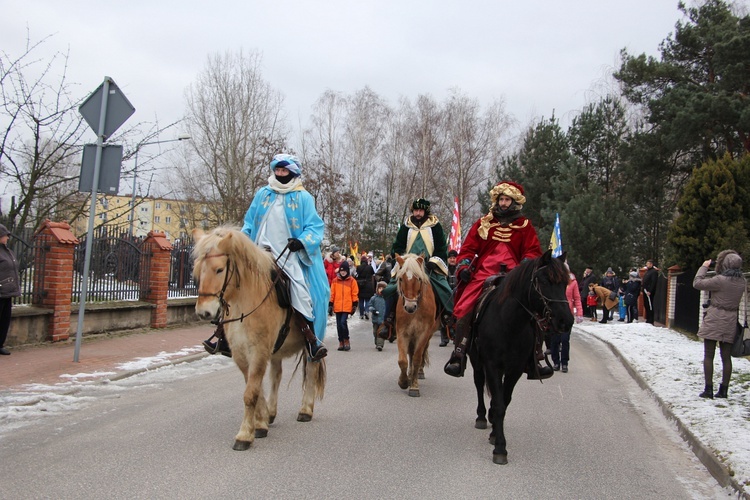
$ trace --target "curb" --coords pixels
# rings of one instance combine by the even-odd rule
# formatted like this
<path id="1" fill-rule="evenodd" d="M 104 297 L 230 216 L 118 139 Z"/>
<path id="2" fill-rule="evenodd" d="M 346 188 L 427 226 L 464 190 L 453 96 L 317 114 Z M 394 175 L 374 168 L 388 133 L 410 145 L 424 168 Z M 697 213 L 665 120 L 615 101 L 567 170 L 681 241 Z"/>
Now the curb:
<path id="1" fill-rule="evenodd" d="M 722 487 L 732 487 L 740 498 L 750 500 L 750 495 L 746 493 L 743 486 L 734 477 L 714 453 L 695 437 L 688 427 L 683 424 L 671 410 L 671 409 L 650 387 L 640 374 L 631 366 L 629 362 L 613 344 L 587 332 L 586 334 L 608 346 L 611 351 L 621 362 L 626 370 L 641 388 L 649 393 L 657 402 L 664 416 L 676 424 L 679 433 L 683 440 L 688 444 L 695 455 Z"/>

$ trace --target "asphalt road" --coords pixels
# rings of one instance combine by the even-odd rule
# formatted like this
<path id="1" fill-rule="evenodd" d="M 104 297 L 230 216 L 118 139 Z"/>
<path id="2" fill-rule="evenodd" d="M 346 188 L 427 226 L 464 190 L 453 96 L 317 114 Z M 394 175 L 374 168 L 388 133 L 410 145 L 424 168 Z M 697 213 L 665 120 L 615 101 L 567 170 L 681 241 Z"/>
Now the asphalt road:
<path id="1" fill-rule="evenodd" d="M 441 373 L 450 348 L 439 348 L 436 336 L 430 346 L 432 361 L 421 384 L 421 398 L 410 398 L 397 385 L 396 344 L 387 344 L 383 352 L 375 351 L 369 323 L 351 319 L 352 352 L 331 352 L 328 358 L 328 383 L 324 400 L 317 403 L 312 423 L 295 422 L 300 400 L 300 373 L 287 385 L 294 365 L 288 360 L 280 394 L 279 413 L 266 438 L 257 440 L 251 449 L 240 453 L 231 449 L 242 415 L 243 378 L 231 361 L 221 362 L 216 357 L 112 383 L 96 395 L 86 394 L 80 409 L 45 418 L 0 437 L 0 498 L 115 499 L 150 498 L 515 498 L 723 498 L 727 497 L 669 426 L 652 400 L 635 383 L 601 342 L 575 333 L 569 374 L 559 373 L 543 383 L 520 380 L 506 421 L 509 465 L 493 465 L 487 431 L 474 429 L 475 394 L 471 378 L 455 379 Z"/>

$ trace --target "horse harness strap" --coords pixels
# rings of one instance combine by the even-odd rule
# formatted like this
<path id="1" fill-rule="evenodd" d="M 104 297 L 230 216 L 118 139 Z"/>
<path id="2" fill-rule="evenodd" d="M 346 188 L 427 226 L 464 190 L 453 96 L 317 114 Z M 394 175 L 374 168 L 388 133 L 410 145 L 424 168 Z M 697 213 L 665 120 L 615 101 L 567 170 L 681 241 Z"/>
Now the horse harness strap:
<path id="1" fill-rule="evenodd" d="M 266 294 L 258 305 L 250 311 L 235 318 L 227 319 L 223 319 L 225 315 L 229 313 L 229 305 L 224 299 L 224 294 L 234 271 L 231 261 L 227 257 L 227 270 L 221 291 L 217 294 L 202 294 L 205 295 L 218 296 L 220 303 L 220 310 L 219 317 L 211 322 L 222 327 L 227 323 L 238 321 L 242 322 L 246 318 L 250 316 L 262 306 L 268 298 L 273 290 L 276 290 L 280 306 L 286 309 L 285 321 L 278 333 L 273 352 L 274 354 L 280 349 L 289 333 L 292 314 L 291 300 L 289 290 L 288 277 L 278 265 L 278 261 L 289 248 L 288 244 L 274 261 L 275 269 L 271 271 L 271 276 L 272 282 Z M 227 256 L 226 254 L 209 254 L 203 258 L 209 258 Z M 237 287 L 239 288 L 240 284 L 238 278 Z M 220 333 L 223 335 L 223 327 Z"/>

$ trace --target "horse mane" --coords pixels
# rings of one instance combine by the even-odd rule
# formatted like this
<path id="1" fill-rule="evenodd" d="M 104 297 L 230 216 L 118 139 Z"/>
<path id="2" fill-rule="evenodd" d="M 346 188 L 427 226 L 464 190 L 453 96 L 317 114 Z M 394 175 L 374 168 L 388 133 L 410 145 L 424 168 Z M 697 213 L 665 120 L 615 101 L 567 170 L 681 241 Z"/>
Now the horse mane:
<path id="1" fill-rule="evenodd" d="M 206 256 L 210 254 L 226 254 L 231 262 L 236 265 L 240 280 L 248 279 L 251 274 L 268 288 L 272 280 L 271 273 L 276 267 L 271 253 L 264 250 L 258 246 L 236 226 L 219 226 L 206 234 L 195 243 L 192 255 L 194 260 L 199 267 Z"/>
<path id="2" fill-rule="evenodd" d="M 548 252 L 537 258 L 524 261 L 509 272 L 502 282 L 502 290 L 499 296 L 499 301 L 504 301 L 509 298 L 514 293 L 522 292 L 527 290 L 531 284 L 535 272 L 539 270 L 545 272 L 546 276 L 550 283 L 556 284 L 563 283 L 567 284 L 570 278 L 570 274 L 562 259 L 551 257 L 551 252 Z"/>
<path id="3" fill-rule="evenodd" d="M 405 254 L 400 256 L 404 260 L 404 264 L 399 266 L 399 267 L 395 274 L 397 277 L 402 275 L 404 273 L 410 271 L 418 276 L 423 282 L 428 279 L 427 275 L 424 269 L 423 265 L 418 262 L 419 255 L 413 254 Z"/>

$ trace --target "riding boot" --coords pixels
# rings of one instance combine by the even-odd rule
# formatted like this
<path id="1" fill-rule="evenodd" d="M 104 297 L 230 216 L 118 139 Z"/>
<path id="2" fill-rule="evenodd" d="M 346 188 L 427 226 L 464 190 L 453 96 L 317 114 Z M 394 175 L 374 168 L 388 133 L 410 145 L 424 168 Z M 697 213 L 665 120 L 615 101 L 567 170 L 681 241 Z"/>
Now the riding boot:
<path id="1" fill-rule="evenodd" d="M 383 323 L 382 323 L 378 334 L 380 338 L 386 339 L 392 342 L 395 337 L 395 314 L 397 299 L 397 295 L 385 299 L 386 309 Z"/>
<path id="2" fill-rule="evenodd" d="M 444 367 L 444 372 L 450 376 L 459 377 L 463 377 L 466 365 L 466 354 L 470 345 L 471 339 L 471 314 L 467 314 L 458 320 L 455 324 L 455 347 L 449 360 Z"/>
<path id="3" fill-rule="evenodd" d="M 311 361 L 319 361 L 327 356 L 327 347 L 317 338 L 313 332 L 313 323 L 303 317 L 301 332 L 302 332 L 306 342 L 306 347 Z"/>
<path id="4" fill-rule="evenodd" d="M 203 341 L 204 348 L 208 353 L 213 354 L 220 353 L 225 356 L 232 357 L 232 353 L 226 338 L 224 330 L 223 323 L 218 323 L 213 335 L 208 339 Z M 218 339 L 215 342 L 210 341 L 214 338 Z"/>
<path id="5" fill-rule="evenodd" d="M 527 375 L 527 379 L 534 380 L 542 380 L 551 377 L 554 373 L 553 367 L 548 366 L 544 366 L 539 363 L 539 361 L 544 360 L 545 356 L 542 348 L 542 344 L 538 338 L 535 342 L 535 349 L 531 359 L 530 360 L 526 370 Z"/>

